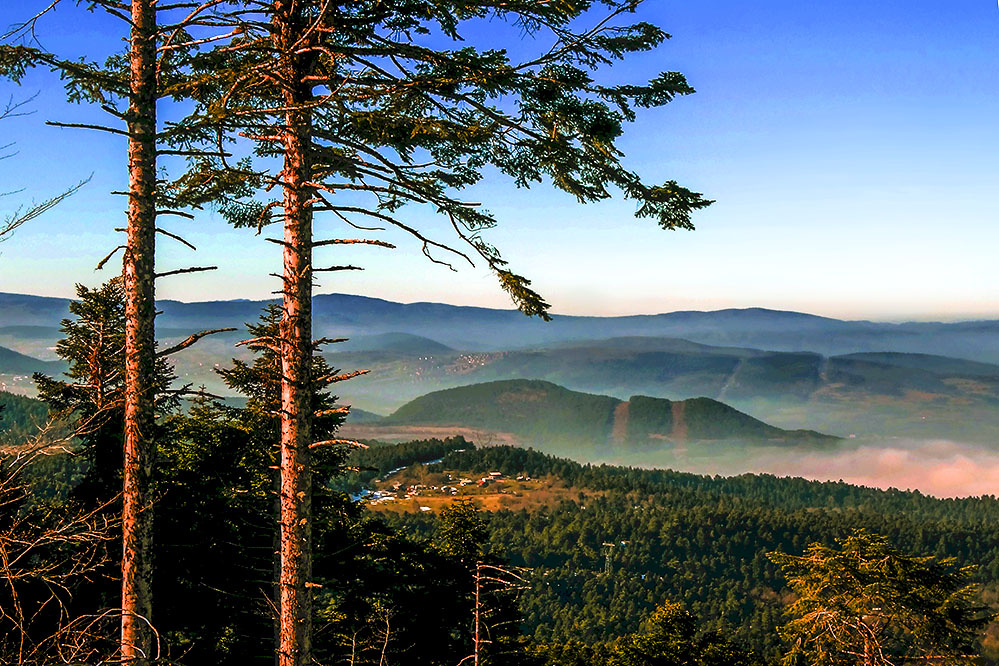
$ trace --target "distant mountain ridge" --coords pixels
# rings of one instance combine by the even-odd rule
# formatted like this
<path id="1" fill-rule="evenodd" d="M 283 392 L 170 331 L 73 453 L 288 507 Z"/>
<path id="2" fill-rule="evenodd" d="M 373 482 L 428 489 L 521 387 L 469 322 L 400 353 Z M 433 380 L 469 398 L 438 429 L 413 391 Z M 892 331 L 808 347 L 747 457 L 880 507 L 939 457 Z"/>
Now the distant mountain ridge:
<path id="1" fill-rule="evenodd" d="M 550 324 L 525 317 L 517 311 L 424 302 L 405 304 L 374 298 L 343 294 L 319 294 L 313 299 L 316 333 L 339 335 L 401 333 L 424 337 L 453 348 L 485 351 L 572 341 L 629 336 L 673 337 L 716 346 L 753 347 L 777 351 L 810 351 L 828 355 L 888 351 L 939 354 L 983 362 L 999 362 L 999 319 L 950 323 L 912 322 L 897 324 L 866 321 L 845 321 L 816 315 L 760 308 L 731 309 L 608 317 L 558 315 Z M 256 320 L 267 301 L 237 300 L 187 303 L 167 300 L 159 301 L 159 327 L 187 329 L 236 326 Z M 0 293 L 0 328 L 15 326 L 56 327 L 67 312 L 68 299 Z"/>
<path id="2" fill-rule="evenodd" d="M 703 440 L 739 442 L 743 444 L 821 445 L 835 443 L 840 438 L 804 430 L 789 431 L 774 427 L 711 398 L 697 398 L 675 401 L 636 395 L 625 401 L 608 396 L 573 391 L 549 382 L 522 379 L 481 383 L 434 392 L 413 400 L 378 422 L 376 426 L 411 425 L 454 426 L 513 434 L 527 444 L 543 450 L 554 451 L 590 446 L 596 451 L 640 452 L 646 450 L 660 450 Z"/>

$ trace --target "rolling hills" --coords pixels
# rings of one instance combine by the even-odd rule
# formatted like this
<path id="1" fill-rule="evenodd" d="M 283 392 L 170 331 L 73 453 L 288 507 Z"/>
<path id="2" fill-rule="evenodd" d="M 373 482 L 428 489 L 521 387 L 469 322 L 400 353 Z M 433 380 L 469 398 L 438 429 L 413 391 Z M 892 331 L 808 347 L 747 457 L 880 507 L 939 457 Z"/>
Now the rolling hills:
<path id="1" fill-rule="evenodd" d="M 529 319 L 513 311 L 422 303 L 404 304 L 356 296 L 329 294 L 315 297 L 316 335 L 349 336 L 349 342 L 326 348 L 327 359 L 340 370 L 369 369 L 371 373 L 338 387 L 339 394 L 357 408 L 385 414 L 426 393 L 469 384 L 520 378 L 549 381 L 572 390 L 607 395 L 623 401 L 637 394 L 679 401 L 699 395 L 723 402 L 783 429 L 809 429 L 868 437 L 944 438 L 993 445 L 999 440 L 999 365 L 999 322 L 895 324 L 838 320 L 799 313 L 752 309 L 620 317 L 557 317 L 549 324 Z M 68 300 L 0 293 L 0 346 L 45 362 L 55 359 L 52 350 Z M 256 318 L 264 302 L 238 300 L 203 303 L 162 302 L 158 330 L 162 345 L 171 344 L 204 327 L 241 325 Z M 248 360 L 251 352 L 233 345 L 247 335 L 241 330 L 210 337 L 173 358 L 180 379 L 221 395 L 230 393 L 213 371 L 235 359 Z M 30 392 L 30 385 L 12 387 L 7 389 Z"/>
<path id="2" fill-rule="evenodd" d="M 550 324 L 525 317 L 517 311 L 427 303 L 402 304 L 380 299 L 343 294 L 320 294 L 314 298 L 315 328 L 318 335 L 343 335 L 397 333 L 422 336 L 457 349 L 493 351 L 521 347 L 632 336 L 681 338 L 708 345 L 763 348 L 778 351 L 811 351 L 825 355 L 889 351 L 945 355 L 983 362 L 999 362 L 999 321 L 885 323 L 866 321 L 846 321 L 802 313 L 756 308 L 675 312 L 659 314 L 607 317 L 557 315 Z M 198 329 L 241 325 L 256 320 L 267 301 L 238 300 L 188 303 L 166 300 L 157 302 L 162 313 L 157 322 L 161 328 Z M 0 293 L 0 330 L 23 326 L 57 328 L 67 311 L 68 299 Z"/>
<path id="3" fill-rule="evenodd" d="M 46 361 L 0 346 L 0 391 L 8 391 L 21 394 L 34 394 L 32 375 L 37 372 L 50 375 L 55 375 L 63 372 L 67 365 L 61 361 Z"/>
<path id="4" fill-rule="evenodd" d="M 58 361 L 44 361 L 0 346 L 0 374 L 30 375 L 35 372 L 51 373 L 60 372 L 66 365 Z"/>

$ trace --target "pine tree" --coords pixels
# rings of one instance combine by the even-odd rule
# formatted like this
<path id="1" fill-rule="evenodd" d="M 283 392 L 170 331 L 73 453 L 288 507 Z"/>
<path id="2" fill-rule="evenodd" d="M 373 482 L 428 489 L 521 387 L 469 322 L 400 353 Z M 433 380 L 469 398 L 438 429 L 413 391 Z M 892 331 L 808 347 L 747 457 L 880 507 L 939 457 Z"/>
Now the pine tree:
<path id="1" fill-rule="evenodd" d="M 306 391 L 311 384 L 309 360 L 313 350 L 311 300 L 315 274 L 359 269 L 348 263 L 316 268 L 313 248 L 365 244 L 393 247 L 383 240 L 351 237 L 313 238 L 313 214 L 325 212 L 352 229 L 370 222 L 392 226 L 414 236 L 430 260 L 446 264 L 445 254 L 470 263 L 475 255 L 487 264 L 522 311 L 548 319 L 549 306 L 524 277 L 513 272 L 482 233 L 496 222 L 480 205 L 462 200 L 459 191 L 478 182 L 486 169 L 494 169 L 522 187 L 545 181 L 585 202 L 607 199 L 615 188 L 638 203 L 637 216 L 652 217 L 665 229 L 691 228 L 690 214 L 711 203 L 673 181 L 651 186 L 621 164 L 622 155 L 614 145 L 637 108 L 659 106 L 693 91 L 680 74 L 671 71 L 642 84 L 602 85 L 593 73 L 633 52 L 653 49 L 668 36 L 647 22 L 620 26 L 621 18 L 636 7 L 632 0 L 604 3 L 605 13 L 594 17 L 591 3 L 381 0 L 369 2 L 330 2 L 315 0 L 253 1 L 239 17 L 240 38 L 202 58 L 202 76 L 177 92 L 199 101 L 198 118 L 188 118 L 187 133 L 198 133 L 221 155 L 230 141 L 253 140 L 258 158 L 230 163 L 224 157 L 198 159 L 176 185 L 177 198 L 198 205 L 214 201 L 234 223 L 260 228 L 273 221 L 282 222 L 283 237 L 267 239 L 282 247 L 284 268 L 281 276 L 282 454 L 281 644 L 278 657 L 282 666 L 298 666 L 310 662 L 310 493 L 309 449 L 313 441 Z M 463 31 L 493 18 L 544 44 L 537 55 L 517 62 L 505 50 L 476 48 L 463 41 Z M 399 211 L 406 204 L 425 205 L 443 215 L 466 250 L 407 224 Z M 254 194 L 276 188 L 282 194 L 273 200 L 255 201 Z M 274 174 L 266 168 L 273 157 L 281 164 Z M 594 21 L 591 29 L 575 29 L 584 20 Z"/>
<path id="2" fill-rule="evenodd" d="M 152 474 L 156 444 L 153 438 L 155 389 L 155 284 L 157 129 L 157 100 L 159 96 L 157 64 L 157 21 L 154 0 L 131 0 L 129 7 L 131 13 L 128 57 L 129 75 L 128 107 L 125 115 L 128 139 L 128 181 L 127 238 L 123 256 L 123 271 L 125 295 L 125 393 L 124 424 L 122 593 L 121 656 L 125 663 L 146 666 L 154 654 L 153 635 L 152 564 L 153 504 L 151 494 Z"/>
<path id="3" fill-rule="evenodd" d="M 109 58 L 103 67 L 87 59 L 68 58 L 36 48 L 31 39 L 44 15 L 61 3 L 57 0 L 4 35 L 0 50 L 0 74 L 19 82 L 28 67 L 44 66 L 58 72 L 66 80 L 69 100 L 96 103 L 125 128 L 87 124 L 51 123 L 62 126 L 99 130 L 127 137 L 128 206 L 125 243 L 115 249 L 97 265 L 100 269 L 118 250 L 123 250 L 122 276 L 125 301 L 124 431 L 122 596 L 121 601 L 121 658 L 127 663 L 145 666 L 154 655 L 151 596 L 153 507 L 150 492 L 156 443 L 153 438 L 156 392 L 155 279 L 167 275 L 207 270 L 197 267 L 157 274 L 155 265 L 156 233 L 161 233 L 190 245 L 180 237 L 157 226 L 157 217 L 166 213 L 184 214 L 172 209 L 175 203 L 165 198 L 157 176 L 159 154 L 192 154 L 188 151 L 170 151 L 161 147 L 156 105 L 183 76 L 188 58 L 201 42 L 227 38 L 223 35 L 191 37 L 191 32 L 215 27 L 223 3 L 211 1 L 196 5 L 181 2 L 162 7 L 153 0 L 91 0 L 85 9 L 101 9 L 124 22 L 128 47 L 125 52 Z M 159 22 L 161 12 L 174 19 Z"/>
<path id="4" fill-rule="evenodd" d="M 978 603 L 976 587 L 969 583 L 973 568 L 957 566 L 955 559 L 911 556 L 892 547 L 886 538 L 859 529 L 840 541 L 838 550 L 813 542 L 800 557 L 774 551 L 767 556 L 781 568 L 797 598 L 786 610 L 793 618 L 779 630 L 782 638 L 791 645 L 782 662 L 788 666 L 811 664 L 818 666 L 886 666 L 914 662 L 965 665 L 977 663 L 976 641 L 992 616 Z"/>
<path id="5" fill-rule="evenodd" d="M 644 631 L 625 637 L 616 645 L 609 660 L 610 666 L 753 666 L 761 663 L 757 659 L 716 633 L 699 631 L 694 617 L 683 605 L 675 602 L 667 602 L 658 606 L 646 623 Z"/>
<path id="6" fill-rule="evenodd" d="M 121 456 L 126 435 L 124 414 L 127 408 L 127 309 L 123 279 L 118 277 L 95 289 L 77 285 L 77 299 L 69 305 L 71 317 L 62 321 L 62 331 L 65 337 L 56 344 L 56 352 L 69 366 L 65 379 L 51 378 L 37 373 L 34 377 L 40 398 L 47 402 L 54 415 L 67 422 L 81 447 L 87 470 L 80 484 L 72 490 L 72 498 L 88 511 L 104 511 L 116 523 L 128 510 L 127 493 L 120 504 L 116 500 L 126 485 L 127 461 Z M 162 357 L 154 358 L 150 408 L 154 410 L 146 436 L 152 438 L 156 435 L 156 417 L 168 414 L 177 407 L 177 397 L 167 391 L 174 378 L 170 367 Z M 130 544 L 126 539 L 120 548 L 111 548 L 119 562 Z M 152 502 L 152 493 L 147 491 L 146 502 Z M 151 466 L 155 452 L 149 454 Z"/>
<path id="7" fill-rule="evenodd" d="M 257 355 L 251 364 L 234 359 L 232 369 L 222 369 L 219 373 L 228 386 L 247 396 L 246 412 L 252 422 L 255 438 L 271 434 L 274 442 L 283 441 L 287 403 L 285 369 L 283 364 L 285 319 L 281 305 L 270 305 L 263 313 L 258 323 L 247 326 L 252 337 L 242 343 L 257 351 Z M 311 425 L 312 440 L 299 452 L 310 459 L 310 471 L 318 473 L 321 486 L 313 487 L 311 473 L 306 486 L 299 485 L 292 500 L 307 506 L 311 515 L 313 507 L 329 526 L 337 522 L 329 514 L 337 502 L 326 490 L 326 485 L 342 467 L 346 447 L 355 443 L 334 438 L 335 431 L 344 420 L 348 408 L 336 404 L 337 398 L 326 390 L 332 384 L 350 378 L 354 373 L 343 374 L 330 367 L 322 355 L 314 352 L 311 340 L 305 373 L 310 385 L 298 393 L 305 404 L 300 406 Z M 276 450 L 272 466 L 278 466 L 282 471 L 277 481 L 275 514 L 279 528 L 275 535 L 275 552 L 283 552 L 291 533 L 311 540 L 311 524 L 299 526 L 300 530 L 289 530 L 286 524 L 289 500 L 287 475 L 283 473 L 287 462 L 284 458 L 285 451 L 282 446 Z M 275 562 L 274 580 L 276 587 L 273 598 L 281 616 L 281 605 L 287 596 L 287 587 L 282 585 L 286 564 L 283 558 Z M 276 641 L 279 645 L 286 639 L 282 622 L 275 623 Z"/>
<path id="8" fill-rule="evenodd" d="M 460 562 L 471 571 L 482 558 L 485 545 L 488 539 L 487 527 L 479 509 L 470 498 L 458 498 L 443 508 L 439 516 L 437 527 L 437 547 L 443 554 Z"/>

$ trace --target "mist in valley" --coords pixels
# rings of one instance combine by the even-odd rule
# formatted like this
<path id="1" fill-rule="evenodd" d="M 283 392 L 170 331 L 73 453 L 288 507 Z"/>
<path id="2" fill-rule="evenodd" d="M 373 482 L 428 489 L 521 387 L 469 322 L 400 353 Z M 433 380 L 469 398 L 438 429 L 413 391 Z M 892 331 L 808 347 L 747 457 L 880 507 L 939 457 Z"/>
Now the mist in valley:
<path id="1" fill-rule="evenodd" d="M 820 481 L 842 481 L 852 484 L 885 489 L 914 490 L 940 498 L 957 498 L 999 494 L 999 448 L 940 439 L 922 440 L 895 438 L 846 440 L 837 446 L 821 449 L 800 447 L 758 446 L 735 448 L 728 445 L 694 443 L 667 451 L 628 454 L 603 458 L 596 462 L 651 468 L 669 468 L 693 473 L 729 476 L 752 473 L 799 477 Z"/>

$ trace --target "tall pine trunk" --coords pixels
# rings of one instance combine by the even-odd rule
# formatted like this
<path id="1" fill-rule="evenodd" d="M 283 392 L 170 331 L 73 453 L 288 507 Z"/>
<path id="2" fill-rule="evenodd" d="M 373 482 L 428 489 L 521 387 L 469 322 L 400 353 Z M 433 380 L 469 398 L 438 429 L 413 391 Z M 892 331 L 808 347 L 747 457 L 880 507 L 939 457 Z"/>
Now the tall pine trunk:
<path id="1" fill-rule="evenodd" d="M 312 291 L 312 197 L 308 183 L 311 178 L 309 151 L 311 136 L 311 115 L 306 106 L 311 95 L 307 84 L 303 82 L 306 56 L 293 52 L 293 46 L 305 29 L 305 21 L 297 0 L 279 0 L 275 5 L 274 27 L 284 65 L 281 72 L 285 106 L 283 192 L 284 233 L 283 258 L 283 310 L 281 324 L 281 404 L 279 628 L 278 666 L 308 666 L 311 662 L 312 606 L 310 586 L 312 573 L 311 475 L 310 460 L 311 429 Z"/>
<path id="2" fill-rule="evenodd" d="M 128 666 L 147 666 L 153 657 L 151 578 L 152 574 L 152 513 L 150 483 L 154 451 L 155 303 L 154 283 L 156 162 L 156 18 L 152 0 L 131 0 L 130 72 L 130 104 L 127 117 L 129 186 L 127 241 L 123 269 L 126 305 L 126 357 L 124 433 L 121 658 Z"/>

